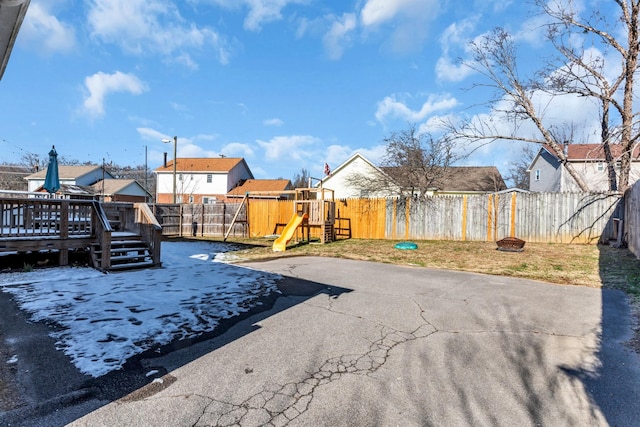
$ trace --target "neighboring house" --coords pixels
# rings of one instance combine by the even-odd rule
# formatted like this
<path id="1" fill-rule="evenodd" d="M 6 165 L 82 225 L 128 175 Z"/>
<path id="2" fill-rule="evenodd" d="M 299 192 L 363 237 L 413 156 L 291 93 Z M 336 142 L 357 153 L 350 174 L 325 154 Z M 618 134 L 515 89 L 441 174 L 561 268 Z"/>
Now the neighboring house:
<path id="1" fill-rule="evenodd" d="M 151 196 L 137 181 L 130 179 L 116 179 L 100 166 L 73 166 L 59 165 L 59 170 L 60 189 L 56 192 L 56 196 L 71 199 L 77 199 L 100 200 L 110 202 L 145 202 L 150 200 Z M 26 176 L 29 191 L 36 192 L 44 192 L 43 187 L 46 175 L 46 169 Z M 104 177 L 104 187 L 102 183 Z"/>
<path id="2" fill-rule="evenodd" d="M 372 198 L 385 197 L 390 195 L 382 191 L 376 192 L 370 192 L 357 187 L 352 180 L 355 176 L 372 178 L 386 175 L 383 171 L 362 155 L 358 153 L 354 153 L 350 158 L 334 169 L 330 175 L 323 178 L 318 186 L 333 190 L 335 199 L 358 198 Z"/>
<path id="3" fill-rule="evenodd" d="M 114 177 L 100 166 L 93 165 L 87 166 L 73 166 L 59 165 L 58 170 L 61 187 L 65 185 L 80 186 L 90 186 L 102 179 L 114 179 Z M 32 192 L 41 191 L 45 181 L 46 175 L 46 168 L 25 177 L 28 183 L 28 191 Z"/>
<path id="4" fill-rule="evenodd" d="M 463 195 L 484 194 L 505 191 L 507 187 L 497 167 L 493 166 L 450 166 L 444 171 L 443 175 L 434 186 L 433 195 Z"/>
<path id="5" fill-rule="evenodd" d="M 143 202 L 147 202 L 152 199 L 152 195 L 145 190 L 136 180 L 130 179 L 105 179 L 97 182 L 91 186 L 93 193 L 100 196 L 99 199 L 106 202 L 131 202 L 136 203 Z"/>
<path id="6" fill-rule="evenodd" d="M 218 199 L 224 199 L 229 191 L 246 181 L 254 178 L 247 164 L 243 158 L 223 158 L 178 158 L 176 164 L 176 203 L 211 203 Z M 173 160 L 155 169 L 156 177 L 156 203 L 172 203 L 173 195 Z"/>
<path id="7" fill-rule="evenodd" d="M 245 196 L 245 194 L 250 193 L 253 198 L 260 198 L 287 199 L 291 198 L 293 194 L 285 192 L 294 190 L 291 181 L 286 179 L 248 179 L 245 182 L 229 191 L 226 198 L 241 198 Z"/>
<path id="8" fill-rule="evenodd" d="M 441 178 L 430 190 L 430 195 L 440 196 L 444 195 L 483 194 L 496 192 L 507 189 L 505 183 L 498 169 L 493 166 L 469 166 L 455 167 L 451 166 L 446 168 Z M 356 153 L 345 162 L 336 168 L 331 175 L 324 178 L 321 182 L 322 187 L 333 190 L 335 199 L 354 198 L 371 198 L 395 196 L 400 192 L 396 190 L 390 194 L 382 190 L 375 192 L 366 192 L 359 188 L 352 176 L 369 177 L 373 179 L 382 175 L 388 177 L 383 168 L 379 168 L 359 153 Z"/>
<path id="9" fill-rule="evenodd" d="M 21 191 L 27 191 L 27 183 L 23 178 L 33 172 L 24 166 L 14 165 L 0 165 L 0 190 Z"/>
<path id="10" fill-rule="evenodd" d="M 564 192 L 579 191 L 579 187 L 550 147 L 544 145 L 537 152 L 528 169 L 530 176 L 530 191 L 537 192 Z M 607 166 L 602 145 L 598 144 L 569 144 L 564 146 L 567 159 L 581 176 L 591 191 L 608 191 L 609 188 Z M 629 180 L 631 185 L 640 178 L 640 149 L 636 148 L 633 154 Z M 621 154 L 621 146 L 614 143 L 611 147 L 613 158 L 619 158 Z M 619 162 L 616 166 L 616 170 L 619 171 Z"/>

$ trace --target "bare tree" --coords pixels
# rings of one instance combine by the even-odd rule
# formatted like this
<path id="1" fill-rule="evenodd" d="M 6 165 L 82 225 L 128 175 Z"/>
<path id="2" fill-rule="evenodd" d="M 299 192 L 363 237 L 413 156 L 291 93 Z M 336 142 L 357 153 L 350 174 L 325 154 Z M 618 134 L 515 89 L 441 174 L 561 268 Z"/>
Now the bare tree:
<path id="1" fill-rule="evenodd" d="M 295 174 L 292 180 L 292 184 L 294 188 L 307 188 L 309 185 L 310 172 L 306 169 L 302 168 L 300 172 Z"/>
<path id="2" fill-rule="evenodd" d="M 521 155 L 517 160 L 510 162 L 507 178 L 507 180 L 511 181 L 514 187 L 528 190 L 530 183 L 530 174 L 528 169 L 536 154 L 536 151 L 534 150 L 532 145 L 525 145 L 521 151 Z"/>
<path id="3" fill-rule="evenodd" d="M 463 139 L 472 142 L 489 143 L 498 140 L 520 141 L 546 145 L 552 150 L 563 166 L 573 178 L 581 190 L 588 191 L 588 186 L 569 161 L 563 149 L 563 142 L 555 140 L 551 132 L 544 122 L 544 106 L 537 108 L 534 98 L 539 86 L 537 82 L 525 81 L 519 74 L 517 63 L 516 46 L 511 35 L 502 28 L 496 28 L 485 36 L 469 44 L 474 60 L 465 62 L 467 66 L 484 76 L 485 83 L 475 83 L 475 87 L 487 87 L 495 90 L 496 98 L 490 101 L 494 113 L 504 118 L 505 122 L 498 123 L 509 127 L 506 131 L 491 120 L 481 122 L 472 120 L 467 120 L 460 123 L 449 122 L 444 124 L 451 137 Z M 537 131 L 537 135 L 528 136 L 522 134 L 521 127 L 526 122 L 532 123 Z"/>
<path id="4" fill-rule="evenodd" d="M 557 140 L 545 123 L 544 116 L 545 105 L 538 106 L 533 100 L 537 93 L 544 92 L 552 97 L 571 94 L 592 98 L 598 103 L 600 111 L 600 142 L 607 165 L 609 189 L 624 191 L 629 185 L 631 162 L 640 134 L 633 108 L 635 74 L 638 70 L 638 56 L 640 52 L 640 0 L 608 0 L 593 4 L 593 9 L 580 10 L 584 3 L 576 0 L 533 0 L 538 9 L 548 20 L 548 39 L 558 53 L 532 81 L 526 81 L 518 75 L 515 45 L 510 35 L 500 28 L 470 45 L 474 55 L 467 65 L 484 76 L 487 83 L 475 85 L 495 88 L 499 97 L 490 102 L 495 112 L 502 113 L 511 125 L 511 131 L 506 132 L 489 121 L 482 123 L 468 121 L 460 124 L 447 124 L 454 135 L 476 142 L 490 142 L 494 140 L 515 140 L 547 144 L 582 190 L 588 190 L 587 185 L 567 160 L 562 150 L 562 141 Z M 525 137 L 519 132 L 524 122 L 534 123 L 540 135 Z M 620 151 L 612 150 L 614 144 L 619 144 Z M 504 99 L 508 101 L 508 108 L 502 107 Z M 616 175 L 617 164 L 620 171 Z"/>
<path id="5" fill-rule="evenodd" d="M 551 66 L 547 76 L 553 91 L 576 94 L 597 99 L 601 105 L 600 123 L 601 131 L 601 143 L 606 160 L 610 190 L 624 189 L 629 185 L 630 159 L 639 134 L 634 126 L 632 105 L 634 75 L 637 70 L 638 52 L 639 1 L 614 0 L 611 8 L 603 7 L 593 11 L 589 17 L 583 18 L 579 14 L 574 0 L 560 2 L 556 0 L 552 2 L 536 0 L 537 6 L 553 21 L 549 26 L 548 37 L 561 56 L 560 58 L 565 64 L 561 67 Z M 619 29 L 609 28 L 606 17 L 600 10 L 611 10 L 618 9 L 620 19 L 615 22 L 621 24 L 626 37 L 615 38 L 615 34 L 620 34 Z M 614 51 L 618 53 L 621 66 L 617 75 L 612 75 L 613 68 L 605 63 L 605 53 Z M 615 158 L 610 148 L 617 138 L 622 146 L 620 158 Z M 611 115 L 611 108 L 618 114 L 620 122 L 617 136 Z M 619 187 L 617 181 L 616 166 L 617 161 L 621 162 Z M 601 47 L 605 52 L 593 53 L 593 46 Z M 577 45 L 577 40 L 583 40 L 582 45 Z M 622 102 L 618 99 L 622 91 Z"/>
<path id="6" fill-rule="evenodd" d="M 457 155 L 453 142 L 446 138 L 435 138 L 431 135 L 426 133 L 419 133 L 414 125 L 410 125 L 406 130 L 395 132 L 385 139 L 386 147 L 386 152 L 381 164 L 381 172 L 372 174 L 353 174 L 347 179 L 350 185 L 360 189 L 361 193 L 403 197 L 409 196 L 420 199 L 426 199 L 432 190 L 441 187 L 448 168 L 460 157 Z"/>

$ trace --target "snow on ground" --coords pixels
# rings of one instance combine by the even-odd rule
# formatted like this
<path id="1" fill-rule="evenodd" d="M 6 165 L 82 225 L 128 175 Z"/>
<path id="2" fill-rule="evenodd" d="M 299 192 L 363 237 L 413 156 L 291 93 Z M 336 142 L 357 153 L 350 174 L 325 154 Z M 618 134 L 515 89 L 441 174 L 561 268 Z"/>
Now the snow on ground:
<path id="1" fill-rule="evenodd" d="M 22 310 L 30 313 L 32 321 L 42 321 L 60 326 L 51 335 L 56 341 L 57 348 L 65 352 L 81 372 L 97 377 L 120 368 L 129 357 L 159 345 L 167 344 L 175 340 L 192 338 L 213 330 L 220 320 L 246 311 L 260 303 L 260 298 L 277 290 L 276 283 L 280 276 L 219 262 L 221 254 L 234 248 L 230 245 L 210 242 L 162 242 L 162 268 L 103 274 L 91 268 L 60 267 L 23 272 L 0 274 L 0 290 L 12 294 Z"/>

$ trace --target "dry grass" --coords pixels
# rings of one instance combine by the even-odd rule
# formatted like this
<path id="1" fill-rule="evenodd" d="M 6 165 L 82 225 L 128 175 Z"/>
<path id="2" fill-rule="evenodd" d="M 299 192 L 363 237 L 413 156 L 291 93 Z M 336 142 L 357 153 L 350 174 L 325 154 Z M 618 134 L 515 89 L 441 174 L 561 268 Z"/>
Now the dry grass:
<path id="1" fill-rule="evenodd" d="M 272 241 L 265 239 L 235 239 L 228 241 L 241 245 L 241 249 L 232 253 L 240 261 L 266 259 L 280 257 L 310 255 L 373 261 L 377 262 L 465 271 L 504 276 L 518 277 L 561 284 L 621 289 L 634 296 L 636 300 L 640 299 L 640 261 L 626 249 L 617 249 L 609 246 L 558 244 L 527 243 L 523 252 L 508 252 L 498 251 L 494 242 L 417 241 L 418 250 L 401 250 L 393 248 L 397 241 L 356 239 L 342 240 L 327 244 L 310 244 L 290 245 L 285 252 L 275 253 L 271 249 Z"/>

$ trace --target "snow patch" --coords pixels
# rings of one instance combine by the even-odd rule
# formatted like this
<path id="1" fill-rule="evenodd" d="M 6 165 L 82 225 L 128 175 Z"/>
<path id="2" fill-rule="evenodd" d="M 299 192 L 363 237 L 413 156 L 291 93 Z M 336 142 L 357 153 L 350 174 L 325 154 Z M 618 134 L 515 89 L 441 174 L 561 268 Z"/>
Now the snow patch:
<path id="1" fill-rule="evenodd" d="M 259 304 L 261 298 L 277 290 L 278 275 L 218 262 L 218 254 L 234 249 L 232 245 L 210 242 L 162 242 L 162 268 L 103 274 L 91 268 L 62 267 L 22 272 L 0 274 L 0 290 L 12 294 L 22 310 L 28 312 L 32 321 L 40 321 L 59 326 L 50 334 L 56 341 L 56 347 L 68 355 L 81 372 L 97 377 L 121 368 L 128 358 L 142 352 L 174 341 L 194 338 L 213 330 L 220 320 L 235 316 Z"/>

